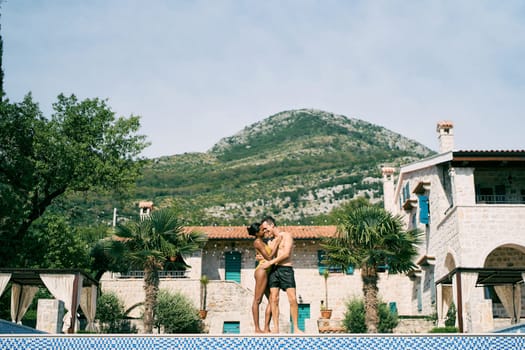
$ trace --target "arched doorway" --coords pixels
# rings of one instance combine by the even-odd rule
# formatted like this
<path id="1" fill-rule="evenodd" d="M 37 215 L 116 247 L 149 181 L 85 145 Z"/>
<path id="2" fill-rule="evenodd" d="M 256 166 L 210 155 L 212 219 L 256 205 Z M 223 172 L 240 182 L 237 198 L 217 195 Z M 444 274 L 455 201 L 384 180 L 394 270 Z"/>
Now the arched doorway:
<path id="1" fill-rule="evenodd" d="M 510 324 L 518 323 L 522 315 L 525 315 L 523 308 L 525 296 L 525 288 L 523 288 L 523 281 L 520 277 L 525 270 L 525 248 L 521 246 L 509 244 L 510 245 L 503 245 L 495 249 L 488 254 L 484 262 L 484 269 L 506 269 L 511 272 L 515 271 L 515 278 L 511 278 L 496 280 L 484 284 L 485 299 L 491 299 L 492 305 L 492 313 L 495 320 L 510 319 Z"/>

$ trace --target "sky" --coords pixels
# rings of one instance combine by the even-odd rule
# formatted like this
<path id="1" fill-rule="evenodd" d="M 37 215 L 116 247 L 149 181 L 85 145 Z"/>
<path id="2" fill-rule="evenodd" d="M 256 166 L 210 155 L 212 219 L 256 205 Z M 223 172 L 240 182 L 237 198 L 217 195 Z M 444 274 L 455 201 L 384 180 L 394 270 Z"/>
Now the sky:
<path id="1" fill-rule="evenodd" d="M 5 91 L 11 102 L 20 102 L 29 91 L 46 116 L 52 115 L 52 104 L 60 93 L 81 98 L 104 98 L 117 116 L 141 115 L 141 132 L 152 143 L 141 155 L 148 158 L 208 150 L 223 137 L 231 136 L 250 125 L 282 111 L 305 108 L 312 108 L 360 119 L 384 127 L 438 151 L 437 121 L 449 120 L 454 123 L 455 148 L 462 150 L 525 150 L 525 2 L 520 0 L 493 1 L 489 0 L 436 1 L 414 0 L 212 0 L 202 1 L 180 0 L 3 0 L 1 6 L 1 32 L 4 43 L 3 62 Z"/>

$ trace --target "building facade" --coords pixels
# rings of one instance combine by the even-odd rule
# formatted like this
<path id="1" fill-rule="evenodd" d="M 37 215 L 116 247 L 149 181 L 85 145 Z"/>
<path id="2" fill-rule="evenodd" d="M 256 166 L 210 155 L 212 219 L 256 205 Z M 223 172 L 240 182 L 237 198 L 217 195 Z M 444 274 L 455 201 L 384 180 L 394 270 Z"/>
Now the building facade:
<path id="1" fill-rule="evenodd" d="M 389 167 L 382 168 L 385 209 L 402 217 L 407 229 L 418 228 L 422 233 L 423 238 L 416 263 L 419 268 L 407 274 L 389 274 L 387 269 L 379 272 L 379 298 L 406 319 L 437 318 L 438 325 L 443 326 L 448 310 L 453 302 L 457 310 L 457 325 L 461 332 L 484 332 L 518 322 L 522 316 L 523 276 L 525 269 L 525 151 L 454 151 L 453 122 L 438 122 L 437 130 L 440 146 L 440 154 L 396 169 Z M 161 277 L 160 288 L 182 292 L 192 299 L 196 306 L 200 305 L 200 278 L 204 274 L 209 278 L 205 325 L 211 334 L 230 333 L 251 334 L 254 330 L 251 309 L 254 287 L 255 253 L 253 247 L 253 238 L 248 235 L 245 227 L 222 227 L 210 226 L 187 228 L 208 234 L 208 241 L 202 251 L 184 259 L 191 269 L 184 271 L 166 271 Z M 362 298 L 362 283 L 358 270 L 331 269 L 321 263 L 323 253 L 320 240 L 336 233 L 336 226 L 285 226 L 280 229 L 293 233 L 295 241 L 293 256 L 299 306 L 300 327 L 307 333 L 318 333 L 321 302 L 333 310 L 333 320 L 343 319 L 347 301 L 353 298 Z M 123 275 L 107 273 L 101 281 L 102 291 L 114 291 L 124 302 L 132 317 L 140 318 L 140 303 L 144 300 L 141 273 Z M 285 293 L 280 293 L 280 333 L 291 333 L 288 302 Z M 425 332 L 430 330 L 432 324 L 422 322 L 411 328 L 406 326 L 398 332 Z M 322 271 L 330 269 L 326 290 Z M 142 215 L 153 205 L 148 202 L 148 207 L 140 210 Z M 267 301 L 263 300 L 261 307 L 261 318 Z"/>
<path id="2" fill-rule="evenodd" d="M 402 216 L 407 227 L 421 229 L 424 238 L 419 250 L 418 270 L 413 273 L 417 284 L 416 289 L 421 290 L 419 303 L 425 313 L 437 312 L 438 322 L 443 326 L 448 309 L 453 301 L 457 311 L 457 325 L 462 332 L 484 332 L 511 323 L 519 322 L 522 314 L 522 275 L 525 269 L 525 151 L 462 151 L 454 150 L 453 122 L 445 121 L 437 124 L 438 137 L 440 141 L 440 154 L 402 167 L 395 182 L 394 178 L 395 168 L 383 167 L 385 209 Z"/>
<path id="3" fill-rule="evenodd" d="M 167 271 L 161 275 L 160 288 L 181 292 L 190 297 L 196 307 L 200 305 L 200 277 L 205 274 L 209 280 L 207 287 L 207 314 L 205 323 L 210 334 L 233 333 L 249 334 L 254 332 L 254 326 L 251 310 L 255 281 L 253 275 L 256 266 L 255 251 L 253 247 L 253 237 L 248 236 L 246 226 L 229 227 L 209 226 L 207 227 L 188 227 L 189 230 L 201 231 L 208 235 L 208 242 L 202 250 L 190 257 L 185 257 L 185 262 L 192 267 L 184 273 Z M 332 319 L 335 323 L 343 318 L 347 301 L 353 298 L 362 298 L 362 282 L 358 271 L 326 267 L 322 263 L 323 252 L 319 242 L 322 238 L 335 234 L 336 226 L 284 226 L 280 228 L 294 235 L 293 259 L 299 306 L 299 325 L 306 333 L 315 334 L 319 332 L 318 321 L 321 317 L 321 304 L 326 305 L 326 292 L 328 296 L 328 308 L 332 309 Z M 126 309 L 131 309 L 130 316 L 139 319 L 141 314 L 140 304 L 144 299 L 143 283 L 141 271 L 124 275 L 108 273 L 104 275 L 101 281 L 102 290 L 116 293 L 124 303 Z M 413 293 L 411 278 L 404 275 L 389 275 L 386 269 L 380 275 L 379 289 L 382 301 L 388 303 L 403 315 L 424 315 L 414 307 L 410 297 Z M 288 302 L 285 292 L 280 293 L 280 333 L 292 333 Z M 261 326 L 267 301 L 265 298 L 261 304 Z M 328 268 L 330 272 L 326 285 L 322 272 Z"/>

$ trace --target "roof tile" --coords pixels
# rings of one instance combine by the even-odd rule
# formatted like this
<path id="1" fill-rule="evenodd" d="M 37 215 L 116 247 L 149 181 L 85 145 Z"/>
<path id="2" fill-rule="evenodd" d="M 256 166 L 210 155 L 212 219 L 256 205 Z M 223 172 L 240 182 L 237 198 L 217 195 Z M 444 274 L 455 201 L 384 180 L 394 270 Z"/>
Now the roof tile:
<path id="1" fill-rule="evenodd" d="M 252 236 L 248 235 L 246 226 L 189 226 L 185 228 L 188 231 L 195 231 L 207 234 L 208 239 L 215 240 L 227 239 L 232 240 L 254 239 Z M 335 235 L 337 227 L 333 225 L 328 226 L 278 226 L 283 231 L 291 232 L 295 239 L 318 239 L 324 237 L 330 237 Z"/>

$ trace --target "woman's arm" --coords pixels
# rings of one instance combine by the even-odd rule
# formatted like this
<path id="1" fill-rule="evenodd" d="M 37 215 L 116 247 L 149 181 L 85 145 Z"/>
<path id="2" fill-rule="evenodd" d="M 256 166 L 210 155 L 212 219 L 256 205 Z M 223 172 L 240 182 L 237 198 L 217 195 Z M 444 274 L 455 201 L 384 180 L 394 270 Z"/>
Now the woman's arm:
<path id="1" fill-rule="evenodd" d="M 255 241 L 254 242 L 254 246 L 256 250 L 256 255 L 261 255 L 266 260 L 270 260 L 273 258 L 274 254 L 273 248 L 272 251 L 269 255 L 268 253 L 265 247 L 267 247 L 266 246 L 262 240 L 257 240 Z"/>
<path id="2" fill-rule="evenodd" d="M 271 254 L 271 258 L 275 257 L 278 251 L 279 246 L 282 240 L 282 235 L 278 235 L 277 237 L 272 240 L 269 244 L 271 251 L 270 256 Z"/>

